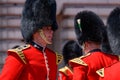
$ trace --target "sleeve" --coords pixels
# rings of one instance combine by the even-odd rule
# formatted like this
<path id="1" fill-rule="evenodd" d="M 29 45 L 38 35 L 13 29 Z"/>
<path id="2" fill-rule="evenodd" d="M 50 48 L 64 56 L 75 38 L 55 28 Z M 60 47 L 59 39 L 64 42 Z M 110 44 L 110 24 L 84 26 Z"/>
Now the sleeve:
<path id="1" fill-rule="evenodd" d="M 79 58 L 77 58 L 70 60 L 70 62 L 69 63 L 73 70 L 73 80 L 86 80 L 87 76 L 88 66 L 83 60 Z"/>
<path id="2" fill-rule="evenodd" d="M 73 67 L 73 74 L 74 72 L 73 76 L 73 80 L 87 80 L 87 67 L 82 65 L 78 65 L 80 66 Z"/>
<path id="3" fill-rule="evenodd" d="M 58 80 L 67 80 L 67 78 L 63 73 L 59 73 Z"/>
<path id="4" fill-rule="evenodd" d="M 22 62 L 22 61 L 19 60 L 16 55 L 10 54 L 12 55 L 8 55 L 8 57 L 7 57 L 4 65 L 2 71 L 0 75 L 0 80 L 18 80 L 18 78 L 22 71 L 23 71 L 24 65 Z"/>

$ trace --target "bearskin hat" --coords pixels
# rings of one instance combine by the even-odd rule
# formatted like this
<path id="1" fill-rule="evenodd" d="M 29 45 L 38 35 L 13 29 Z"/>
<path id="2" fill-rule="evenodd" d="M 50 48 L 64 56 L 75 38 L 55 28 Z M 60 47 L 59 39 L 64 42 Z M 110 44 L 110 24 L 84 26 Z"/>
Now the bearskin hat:
<path id="1" fill-rule="evenodd" d="M 82 49 L 81 48 L 76 41 L 72 40 L 69 41 L 64 45 L 63 50 L 63 56 L 65 64 L 68 64 L 68 61 L 74 58 L 79 57 L 82 55 Z"/>
<path id="2" fill-rule="evenodd" d="M 102 32 L 103 30 L 102 34 L 103 36 L 102 47 L 102 51 L 106 53 L 112 53 L 112 52 L 109 42 L 107 32 L 106 27 L 107 29 L 106 25 L 104 28 L 103 26 Z"/>
<path id="3" fill-rule="evenodd" d="M 56 1 L 54 0 L 26 0 L 22 14 L 21 25 L 21 30 L 24 40 L 28 43 L 32 41 L 32 38 L 33 32 L 34 34 L 37 30 L 41 29 L 46 26 L 52 26 L 52 29 L 55 30 L 58 28 L 56 20 Z"/>
<path id="4" fill-rule="evenodd" d="M 84 10 L 86 11 L 84 11 L 77 13 L 76 17 L 75 15 L 74 24 L 75 30 L 77 37 L 78 41 L 81 45 L 86 41 L 92 41 L 97 43 L 101 43 L 102 39 L 102 36 L 101 27 L 105 26 L 104 25 L 103 21 L 101 20 L 99 16 L 94 13 L 95 12 Z"/>
<path id="5" fill-rule="evenodd" d="M 108 37 L 112 51 L 114 52 L 112 53 L 119 55 L 120 53 L 120 7 L 116 7 L 110 14 L 108 17 L 107 22 L 107 27 Z"/>

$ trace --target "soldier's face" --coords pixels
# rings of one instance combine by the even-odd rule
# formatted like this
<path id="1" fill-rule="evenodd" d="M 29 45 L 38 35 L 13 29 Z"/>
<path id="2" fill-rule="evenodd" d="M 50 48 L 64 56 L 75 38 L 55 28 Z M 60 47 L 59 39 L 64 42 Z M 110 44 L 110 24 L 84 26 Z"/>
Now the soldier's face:
<path id="1" fill-rule="evenodd" d="M 53 35 L 53 31 L 51 26 L 45 26 L 47 27 L 43 27 L 42 29 L 48 43 L 48 44 L 52 44 Z"/>
<path id="2" fill-rule="evenodd" d="M 52 28 L 50 27 L 52 26 L 44 26 L 43 28 L 37 31 L 33 34 L 33 41 L 43 46 L 46 46 L 48 44 L 52 44 L 53 32 Z"/>

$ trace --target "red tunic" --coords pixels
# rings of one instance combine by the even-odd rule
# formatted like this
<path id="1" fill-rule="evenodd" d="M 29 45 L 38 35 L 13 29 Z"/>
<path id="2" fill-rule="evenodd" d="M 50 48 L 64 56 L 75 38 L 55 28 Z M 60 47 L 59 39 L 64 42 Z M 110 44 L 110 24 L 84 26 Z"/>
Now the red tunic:
<path id="1" fill-rule="evenodd" d="M 73 68 L 74 73 L 73 76 L 73 80 L 98 80 L 99 77 L 96 72 L 97 70 L 109 65 L 114 63 L 118 61 L 118 57 L 113 55 L 102 53 L 104 52 L 98 51 L 93 51 L 95 52 L 87 53 L 90 55 L 83 56 L 79 58 L 76 58 L 76 60 L 74 59 L 70 61 L 70 64 Z"/>
<path id="2" fill-rule="evenodd" d="M 22 51 L 24 54 L 26 58 L 27 63 L 25 65 L 18 55 L 15 54 L 20 51 L 15 52 L 17 51 L 14 51 L 14 48 L 13 51 L 9 50 L 8 52 L 8 56 L 5 63 L 0 76 L 0 80 L 46 80 L 47 78 L 47 73 L 45 61 L 43 54 L 44 54 L 43 52 L 37 49 L 31 45 L 28 45 L 30 46 L 26 49 L 23 49 Z M 57 70 L 57 59 L 56 54 L 52 51 L 50 49 L 46 48 L 44 51 L 46 54 L 50 71 L 49 72 L 49 80 L 56 80 Z"/>
<path id="3" fill-rule="evenodd" d="M 59 73 L 58 80 L 72 80 L 73 78 L 73 72 L 66 66 L 64 67 L 60 69 L 59 68 Z"/>
<path id="4" fill-rule="evenodd" d="M 102 69 L 101 74 L 103 74 L 103 76 L 101 76 L 99 80 L 120 80 L 120 62 L 118 62 L 108 67 Z"/>

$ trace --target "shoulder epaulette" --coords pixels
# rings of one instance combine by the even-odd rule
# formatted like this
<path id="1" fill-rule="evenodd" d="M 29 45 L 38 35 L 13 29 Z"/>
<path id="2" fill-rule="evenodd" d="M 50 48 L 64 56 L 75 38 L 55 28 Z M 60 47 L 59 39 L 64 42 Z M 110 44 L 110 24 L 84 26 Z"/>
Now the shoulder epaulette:
<path id="1" fill-rule="evenodd" d="M 75 58 L 69 61 L 71 62 L 82 65 L 87 66 L 87 64 L 80 58 Z"/>
<path id="2" fill-rule="evenodd" d="M 99 76 L 104 77 L 104 68 L 97 70 L 96 72 Z"/>
<path id="3" fill-rule="evenodd" d="M 65 74 L 67 76 L 68 76 L 67 71 L 68 69 L 70 73 L 71 71 L 72 75 L 73 73 L 70 68 L 69 68 L 66 66 L 64 67 L 60 69 L 59 68 L 59 72 L 61 72 Z"/>
<path id="4" fill-rule="evenodd" d="M 25 56 L 22 50 L 24 50 L 30 47 L 30 45 L 26 45 L 24 46 L 20 46 L 16 48 L 12 49 L 9 49 L 8 52 L 15 52 L 22 61 L 26 64 L 27 63 L 25 57 Z"/>
<path id="5" fill-rule="evenodd" d="M 61 72 L 65 74 L 67 77 L 67 71 L 66 73 L 67 67 L 66 66 L 64 67 L 60 69 L 59 68 L 59 72 Z"/>
<path id="6" fill-rule="evenodd" d="M 60 54 L 56 53 L 56 59 L 57 57 L 56 63 L 59 64 L 62 62 L 63 58 L 64 57 Z"/>

